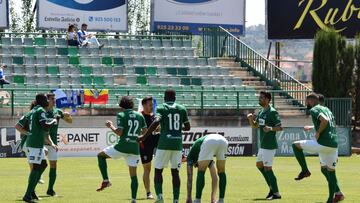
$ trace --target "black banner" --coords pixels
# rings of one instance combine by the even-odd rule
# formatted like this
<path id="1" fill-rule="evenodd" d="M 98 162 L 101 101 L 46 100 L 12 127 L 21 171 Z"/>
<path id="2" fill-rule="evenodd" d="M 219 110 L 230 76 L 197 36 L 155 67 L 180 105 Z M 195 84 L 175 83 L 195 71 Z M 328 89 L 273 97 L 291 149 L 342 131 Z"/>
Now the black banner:
<path id="1" fill-rule="evenodd" d="M 13 157 L 24 157 L 24 154 L 20 146 L 21 141 L 20 139 L 16 139 L 16 132 L 15 128 L 0 128 L 0 158 Z"/>
<path id="2" fill-rule="evenodd" d="M 336 31 L 349 38 L 354 38 L 360 31 L 360 0 L 267 0 L 267 16 L 268 38 L 271 39 L 313 39 L 317 31 L 321 29 L 326 31 L 333 27 Z"/>

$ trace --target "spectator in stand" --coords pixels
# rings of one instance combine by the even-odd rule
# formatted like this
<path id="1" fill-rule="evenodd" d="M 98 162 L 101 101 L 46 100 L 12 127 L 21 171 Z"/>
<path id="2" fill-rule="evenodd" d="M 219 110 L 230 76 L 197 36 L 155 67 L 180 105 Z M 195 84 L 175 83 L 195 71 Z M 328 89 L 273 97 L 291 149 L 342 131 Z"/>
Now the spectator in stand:
<path id="1" fill-rule="evenodd" d="M 10 84 L 10 82 L 5 79 L 4 69 L 7 68 L 7 65 L 4 64 L 0 66 L 0 87 L 3 88 L 3 85 L 6 84 Z"/>
<path id="2" fill-rule="evenodd" d="M 87 24 L 82 24 L 81 28 L 82 29 L 78 31 L 78 37 L 79 43 L 81 46 L 92 47 L 97 47 L 101 49 L 104 45 L 105 44 L 100 44 L 95 35 L 87 33 Z"/>
<path id="3" fill-rule="evenodd" d="M 75 25 L 71 24 L 70 24 L 68 28 L 67 37 L 67 42 L 68 46 L 78 46 L 80 45 L 79 42 L 77 33 L 75 29 Z"/>

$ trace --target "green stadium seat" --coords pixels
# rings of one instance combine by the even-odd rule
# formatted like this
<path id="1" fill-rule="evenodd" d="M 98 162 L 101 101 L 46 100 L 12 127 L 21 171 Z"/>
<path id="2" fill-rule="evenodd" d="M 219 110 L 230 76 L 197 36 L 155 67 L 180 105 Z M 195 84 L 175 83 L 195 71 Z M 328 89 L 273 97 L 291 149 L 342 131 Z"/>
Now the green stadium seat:
<path id="1" fill-rule="evenodd" d="M 177 74 L 177 69 L 175 68 L 167 68 L 167 74 L 176 76 Z"/>
<path id="2" fill-rule="evenodd" d="M 69 47 L 68 50 L 68 55 L 71 56 L 77 56 L 78 54 L 78 48 L 74 47 Z"/>
<path id="3" fill-rule="evenodd" d="M 51 75 L 58 75 L 59 73 L 59 67 L 57 66 L 48 66 L 47 69 L 47 73 Z"/>
<path id="4" fill-rule="evenodd" d="M 58 55 L 67 56 L 68 54 L 68 48 L 63 47 L 59 47 L 58 49 L 57 47 L 57 53 Z"/>
<path id="5" fill-rule="evenodd" d="M 98 76 L 94 77 L 94 84 L 97 86 L 101 86 L 105 85 L 104 78 L 104 77 L 103 77 Z"/>
<path id="6" fill-rule="evenodd" d="M 147 67 L 146 70 L 146 74 L 151 75 L 156 75 L 157 73 L 157 69 L 154 67 Z"/>
<path id="7" fill-rule="evenodd" d="M 147 84 L 147 80 L 146 76 L 138 76 L 136 79 L 136 83 L 142 85 L 146 85 Z"/>
<path id="8" fill-rule="evenodd" d="M 81 77 L 81 84 L 84 85 L 92 85 L 92 77 L 88 76 L 83 76 L 85 77 Z"/>
<path id="9" fill-rule="evenodd" d="M 114 64 L 117 65 L 124 65 L 124 61 L 123 58 L 121 58 L 115 57 L 114 60 Z"/>
<path id="10" fill-rule="evenodd" d="M 102 64 L 107 65 L 112 65 L 113 64 L 113 60 L 112 57 L 102 57 Z"/>
<path id="11" fill-rule="evenodd" d="M 23 57 L 12 57 L 12 61 L 14 61 L 11 63 L 15 64 L 22 65 L 24 64 L 24 60 Z"/>
<path id="12" fill-rule="evenodd" d="M 201 86 L 202 84 L 202 82 L 201 78 L 192 78 L 191 80 L 191 84 L 197 86 Z"/>
<path id="13" fill-rule="evenodd" d="M 188 74 L 188 69 L 186 68 L 178 68 L 178 75 L 185 76 L 189 75 Z"/>
<path id="14" fill-rule="evenodd" d="M 25 76 L 19 75 L 14 75 L 13 78 L 13 83 L 18 84 L 24 84 L 25 82 Z"/>
<path id="15" fill-rule="evenodd" d="M 69 59 L 69 64 L 74 65 L 79 65 L 80 64 L 79 57 L 75 56 L 70 56 Z"/>
<path id="16" fill-rule="evenodd" d="M 145 68 L 143 67 L 135 67 L 135 74 L 144 75 L 145 75 Z"/>
<path id="17" fill-rule="evenodd" d="M 84 75 L 91 75 L 93 72 L 91 67 L 85 66 L 81 66 L 80 69 L 80 73 Z"/>
<path id="18" fill-rule="evenodd" d="M 46 41 L 45 38 L 41 38 L 37 37 L 38 38 L 34 38 L 34 44 L 37 46 L 45 46 L 46 45 Z"/>
<path id="19" fill-rule="evenodd" d="M 181 80 L 180 84 L 182 85 L 186 85 L 187 86 L 191 85 L 191 83 L 190 78 L 181 78 Z"/>
<path id="20" fill-rule="evenodd" d="M 11 44 L 11 38 L 3 37 L 1 39 L 1 44 L 6 46 L 10 46 Z"/>

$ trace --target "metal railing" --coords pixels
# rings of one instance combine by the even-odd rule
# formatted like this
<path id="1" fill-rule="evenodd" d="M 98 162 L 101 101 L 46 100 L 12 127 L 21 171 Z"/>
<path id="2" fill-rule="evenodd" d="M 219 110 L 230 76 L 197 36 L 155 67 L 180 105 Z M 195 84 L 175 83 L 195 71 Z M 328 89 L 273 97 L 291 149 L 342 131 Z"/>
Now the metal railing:
<path id="1" fill-rule="evenodd" d="M 275 65 L 275 64 L 254 50 L 235 36 L 222 27 L 216 28 L 206 28 L 203 37 L 203 57 L 235 57 L 236 61 L 241 63 L 242 67 L 247 67 L 257 76 L 258 76 L 269 85 L 273 86 L 275 90 L 283 90 L 282 94 L 286 94 L 296 100 L 299 105 L 305 106 L 304 102 L 307 94 L 312 91 L 312 90 Z"/>
<path id="2" fill-rule="evenodd" d="M 351 126 L 352 108 L 352 98 L 326 98 L 325 101 L 325 106 L 329 108 L 332 112 L 335 118 L 336 122 L 337 125 L 342 126 L 347 126 L 345 127 Z"/>

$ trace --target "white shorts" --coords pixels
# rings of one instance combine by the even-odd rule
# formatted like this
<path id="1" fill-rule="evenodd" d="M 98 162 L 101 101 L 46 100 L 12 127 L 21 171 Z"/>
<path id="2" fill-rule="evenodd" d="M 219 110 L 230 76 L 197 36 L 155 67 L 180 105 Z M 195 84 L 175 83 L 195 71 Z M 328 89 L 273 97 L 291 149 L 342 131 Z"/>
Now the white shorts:
<path id="1" fill-rule="evenodd" d="M 168 167 L 169 161 L 172 169 L 180 169 L 182 160 L 182 151 L 168 150 L 163 150 L 157 149 L 155 156 L 154 165 L 155 168 L 158 169 L 162 169 Z"/>
<path id="2" fill-rule="evenodd" d="M 27 147 L 28 153 L 28 163 L 33 164 L 41 164 L 42 160 L 45 160 L 45 153 L 44 148 L 37 148 Z"/>
<path id="3" fill-rule="evenodd" d="M 49 161 L 57 161 L 58 159 L 58 154 L 56 150 L 51 146 L 47 145 L 45 145 L 45 147 L 47 151 L 47 156 Z"/>
<path id="4" fill-rule="evenodd" d="M 212 160 L 215 155 L 217 160 L 225 160 L 226 158 L 227 151 L 228 147 L 228 142 L 223 136 L 216 134 L 210 134 L 205 138 L 201 146 L 198 161 Z"/>
<path id="5" fill-rule="evenodd" d="M 338 150 L 337 148 L 333 148 L 321 145 L 316 141 L 314 140 L 302 140 L 298 142 L 300 143 L 300 145 L 304 152 L 311 154 L 318 154 L 319 156 L 321 166 L 326 166 L 331 169 L 335 169 L 337 160 L 338 158 Z"/>
<path id="6" fill-rule="evenodd" d="M 276 149 L 271 150 L 267 149 L 260 148 L 258 152 L 256 161 L 259 162 L 263 162 L 263 165 L 267 167 L 271 167 L 273 164 L 273 159 L 276 153 Z"/>
<path id="7" fill-rule="evenodd" d="M 138 163 L 139 163 L 140 157 L 139 155 L 129 154 L 120 152 L 115 149 L 114 146 L 109 146 L 104 149 L 103 150 L 104 153 L 110 157 L 114 159 L 118 159 L 123 158 L 125 159 L 128 166 L 131 167 L 137 167 Z"/>

